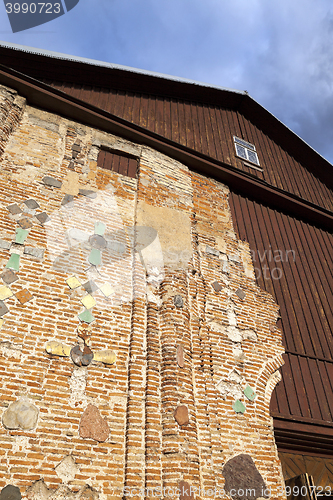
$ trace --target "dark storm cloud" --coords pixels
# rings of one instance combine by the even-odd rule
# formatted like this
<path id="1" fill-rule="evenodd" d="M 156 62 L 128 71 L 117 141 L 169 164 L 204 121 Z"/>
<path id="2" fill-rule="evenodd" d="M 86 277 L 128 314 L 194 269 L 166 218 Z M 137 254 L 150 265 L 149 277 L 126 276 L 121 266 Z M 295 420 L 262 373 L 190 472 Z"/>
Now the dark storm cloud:
<path id="1" fill-rule="evenodd" d="M 208 0 L 204 2 L 196 0 L 80 0 L 78 6 L 66 15 L 43 26 L 48 33 L 39 33 L 34 29 L 14 35 L 9 33 L 9 24 L 4 15 L 0 22 L 0 30 L 7 31 L 1 38 L 11 42 L 115 63 L 174 75 L 241 90 L 247 90 L 250 95 L 293 130 L 326 158 L 333 162 L 333 54 L 332 49 L 333 23 L 333 10 L 330 0 L 280 0 L 276 3 L 269 0 Z"/>

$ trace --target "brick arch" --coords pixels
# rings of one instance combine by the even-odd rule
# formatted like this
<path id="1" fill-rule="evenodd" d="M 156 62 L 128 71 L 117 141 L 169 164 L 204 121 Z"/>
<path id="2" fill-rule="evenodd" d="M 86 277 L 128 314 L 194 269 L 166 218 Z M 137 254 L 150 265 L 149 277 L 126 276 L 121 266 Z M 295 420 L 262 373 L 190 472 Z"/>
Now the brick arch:
<path id="1" fill-rule="evenodd" d="M 284 364 L 282 354 L 277 354 L 277 355 L 265 362 L 258 375 L 256 381 L 256 389 L 259 393 L 264 394 L 264 399 L 265 403 L 269 406 L 271 397 L 274 389 L 277 384 L 281 379 L 281 375 L 279 370 Z"/>

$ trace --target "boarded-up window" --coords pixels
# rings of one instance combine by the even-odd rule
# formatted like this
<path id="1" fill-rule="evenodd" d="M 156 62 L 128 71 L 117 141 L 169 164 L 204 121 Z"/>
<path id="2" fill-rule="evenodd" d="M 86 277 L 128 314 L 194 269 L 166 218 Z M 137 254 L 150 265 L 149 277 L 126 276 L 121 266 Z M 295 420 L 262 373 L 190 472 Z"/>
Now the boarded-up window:
<path id="1" fill-rule="evenodd" d="M 98 167 L 113 171 L 132 178 L 136 178 L 137 168 L 137 159 L 129 156 L 105 150 L 100 150 L 98 157 L 97 163 Z"/>

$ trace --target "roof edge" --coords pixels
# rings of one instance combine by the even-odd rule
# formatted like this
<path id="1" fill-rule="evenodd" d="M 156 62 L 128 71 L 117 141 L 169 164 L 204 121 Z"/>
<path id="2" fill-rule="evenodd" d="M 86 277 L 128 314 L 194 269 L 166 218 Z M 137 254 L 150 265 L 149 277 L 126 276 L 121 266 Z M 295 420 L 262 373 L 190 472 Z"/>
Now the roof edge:
<path id="1" fill-rule="evenodd" d="M 28 104 L 105 131 L 125 138 L 139 144 L 144 144 L 183 163 L 193 170 L 218 179 L 225 184 L 232 190 L 246 194 L 265 203 L 270 206 L 284 207 L 284 211 L 294 214 L 301 219 L 309 221 L 327 229 L 331 229 L 333 224 L 333 212 L 321 207 L 290 193 L 281 190 L 238 170 L 233 167 L 161 136 L 87 103 L 14 70 L 0 66 L 0 83 L 15 90 L 27 99 Z"/>
<path id="2" fill-rule="evenodd" d="M 242 95 L 248 95 L 248 91 L 243 91 L 232 89 L 194 80 L 156 72 L 106 62 L 62 53 L 16 44 L 8 43 L 10 42 L 0 41 L 0 47 L 3 47 L 22 52 L 63 60 L 86 64 L 98 67 L 128 72 L 177 82 L 181 83 L 190 84 L 202 87 L 224 91 L 230 92 Z"/>
<path id="3" fill-rule="evenodd" d="M 61 61 L 66 61 L 94 67 L 107 70 L 114 70 L 132 75 L 139 75 L 167 82 L 173 82 L 181 84 L 194 86 L 193 88 L 216 92 L 229 93 L 239 99 L 238 104 L 239 111 L 245 111 L 250 108 L 252 114 L 260 114 L 262 120 L 269 122 L 276 128 L 280 130 L 280 135 L 291 138 L 292 136 L 300 148 L 303 145 L 307 150 L 307 154 L 314 159 L 314 157 L 327 167 L 333 167 L 330 162 L 303 139 L 263 106 L 257 101 L 246 91 L 242 91 L 214 85 L 189 79 L 169 75 L 106 62 L 51 51 L 2 41 L 0 41 L 0 47 L 11 50 L 36 56 L 40 56 Z"/>

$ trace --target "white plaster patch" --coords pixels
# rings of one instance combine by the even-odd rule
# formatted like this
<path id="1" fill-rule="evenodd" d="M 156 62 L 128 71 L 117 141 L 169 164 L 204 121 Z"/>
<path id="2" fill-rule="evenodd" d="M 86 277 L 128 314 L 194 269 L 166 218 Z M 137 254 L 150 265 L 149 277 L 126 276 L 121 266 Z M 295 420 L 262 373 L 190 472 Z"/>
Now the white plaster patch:
<path id="1" fill-rule="evenodd" d="M 13 174 L 12 175 L 12 181 L 13 181 L 24 184 L 32 184 L 35 179 L 37 179 L 40 174 L 40 170 L 39 168 L 32 165 L 25 165 L 25 166 L 19 169 L 18 169 L 17 173 Z"/>
<path id="2" fill-rule="evenodd" d="M 243 351 L 240 343 L 238 344 L 233 345 L 232 349 L 233 355 L 234 356 L 236 360 L 240 361 L 244 361 L 245 357 L 245 355 Z"/>
<path id="3" fill-rule="evenodd" d="M 147 287 L 147 292 L 146 297 L 147 295 L 147 301 L 150 302 L 154 303 L 159 306 L 161 306 L 163 301 L 162 300 L 159 296 L 154 294 L 153 289 L 152 291 L 151 287 Z"/>
<path id="4" fill-rule="evenodd" d="M 152 242 L 146 246 L 144 244 L 145 238 L 140 235 L 138 240 L 140 240 L 140 236 L 143 241 L 144 248 L 140 249 L 140 241 L 137 245 L 138 251 L 140 251 L 145 268 L 148 275 L 159 276 L 163 279 L 164 263 L 163 255 L 161 245 L 158 237 L 156 236 Z M 152 229 L 147 227 L 148 232 Z M 146 228 L 138 228 L 143 232 L 142 230 Z"/>
<path id="5" fill-rule="evenodd" d="M 126 408 L 127 403 L 127 399 L 126 397 L 116 396 L 110 396 L 109 401 L 110 410 L 111 409 L 113 409 L 115 405 L 120 405 L 124 408 Z"/>
<path id="6" fill-rule="evenodd" d="M 219 391 L 224 399 L 228 396 L 230 396 L 234 399 L 241 399 L 243 395 L 243 390 L 242 388 L 247 380 L 235 369 L 230 372 L 228 379 L 223 378 L 215 385 Z"/>
<path id="7" fill-rule="evenodd" d="M 46 485 L 45 484 L 43 479 L 42 479 L 38 481 L 37 481 L 31 486 L 27 489 L 26 493 L 26 497 L 30 500 L 47 500 L 48 498 L 52 493 L 52 491 L 49 491 Z"/>
<path id="8" fill-rule="evenodd" d="M 233 254 L 229 254 L 228 257 L 230 261 L 239 263 L 240 262 L 240 258 L 239 255 Z"/>
<path id="9" fill-rule="evenodd" d="M 241 331 L 234 326 L 231 326 L 226 329 L 226 334 L 228 337 L 232 342 L 240 343 L 242 340 L 243 339 Z"/>
<path id="10" fill-rule="evenodd" d="M 11 255 L 12 253 L 19 254 L 21 256 L 23 255 L 24 251 L 24 245 L 21 245 L 16 243 L 12 243 L 9 251 Z"/>
<path id="11" fill-rule="evenodd" d="M 208 327 L 212 330 L 219 333 L 226 334 L 227 327 L 221 324 L 216 321 L 210 321 L 212 322 L 208 323 Z"/>
<path id="12" fill-rule="evenodd" d="M 239 241 L 238 245 L 240 252 L 243 265 L 245 274 L 247 278 L 255 279 L 254 267 L 252 261 L 250 250 L 248 242 L 243 242 Z"/>
<path id="13" fill-rule="evenodd" d="M 61 188 L 61 191 L 67 194 L 70 194 L 75 196 L 78 195 L 79 191 L 79 174 L 76 172 L 72 171 L 68 171 L 66 176 L 63 180 Z"/>
<path id="14" fill-rule="evenodd" d="M 87 398 L 85 393 L 86 387 L 86 383 L 88 372 L 87 367 L 77 367 L 79 368 L 74 368 L 69 384 L 70 385 L 71 395 L 69 402 L 70 406 L 76 406 L 78 404 L 85 406 L 87 403 Z"/>
<path id="15" fill-rule="evenodd" d="M 238 384 L 244 384 L 245 380 L 243 376 L 235 369 L 229 374 L 228 378 L 229 378 L 230 382 L 231 381 Z"/>
<path id="16" fill-rule="evenodd" d="M 220 380 L 222 381 L 218 382 L 216 387 L 221 394 L 224 399 L 228 396 L 230 396 L 234 399 L 240 399 L 242 396 L 242 391 L 240 387 L 237 383 L 225 381 L 226 380 Z"/>
<path id="17" fill-rule="evenodd" d="M 31 443 L 30 445 L 29 440 L 30 438 L 26 436 L 15 436 L 15 439 L 12 450 L 14 454 L 15 453 L 22 452 L 26 453 L 31 447 Z"/>
<path id="18" fill-rule="evenodd" d="M 228 274 L 229 272 L 229 266 L 227 258 L 226 257 L 221 259 L 221 268 L 222 272 Z"/>
<path id="19" fill-rule="evenodd" d="M 88 241 L 90 234 L 86 233 L 86 232 L 76 228 L 70 228 L 67 232 L 67 238 L 71 239 L 70 240 L 69 243 L 69 247 L 73 246 L 74 245 L 78 243 L 76 242 L 81 242 Z"/>
<path id="20" fill-rule="evenodd" d="M 42 478 L 41 480 L 37 481 L 31 486 L 26 490 L 26 496 L 22 497 L 30 500 L 76 500 L 85 499 L 96 500 L 100 498 L 99 493 L 86 483 L 85 485 L 81 487 L 79 491 L 75 492 L 71 491 L 66 484 L 61 484 L 56 490 L 52 489 L 48 489 Z"/>
<path id="21" fill-rule="evenodd" d="M 188 214 L 174 208 L 153 206 L 141 201 L 138 203 L 137 216 L 137 222 L 138 226 L 142 231 L 146 228 L 151 231 L 155 230 L 156 236 L 149 246 L 145 246 L 142 254 L 147 271 L 150 272 L 151 267 L 158 267 L 160 275 L 165 265 L 175 269 L 180 268 L 187 269 L 188 263 L 192 256 L 191 231 L 190 218 Z"/>
<path id="22" fill-rule="evenodd" d="M 230 308 L 227 312 L 227 315 L 230 327 L 231 326 L 236 326 L 237 324 L 237 320 L 236 315 L 233 309 Z"/>
<path id="23" fill-rule="evenodd" d="M 221 253 L 225 254 L 226 250 L 226 242 L 225 238 L 220 237 L 216 237 L 216 241 L 217 247 L 220 253 Z"/>
<path id="24" fill-rule="evenodd" d="M 58 477 L 66 484 L 69 482 L 74 480 L 76 475 L 79 471 L 78 467 L 75 463 L 75 461 L 71 455 L 67 456 L 55 467 L 55 471 Z"/>
<path id="25" fill-rule="evenodd" d="M 240 329 L 235 326 L 227 326 L 223 325 L 216 321 L 211 321 L 208 325 L 211 330 L 222 334 L 227 336 L 229 340 L 236 343 L 240 343 L 245 340 L 249 340 L 255 342 L 257 341 L 257 335 L 254 330 L 249 329 L 243 330 Z"/>
<path id="26" fill-rule="evenodd" d="M 20 360 L 22 355 L 22 345 L 16 344 L 18 345 L 12 344 L 9 342 L 0 342 L 0 351 L 3 356 L 7 358 L 12 359 Z"/>
<path id="27" fill-rule="evenodd" d="M 245 340 L 249 340 L 255 342 L 257 341 L 257 335 L 255 331 L 248 329 L 247 330 L 243 330 L 241 331 L 242 335 L 242 339 Z"/>

